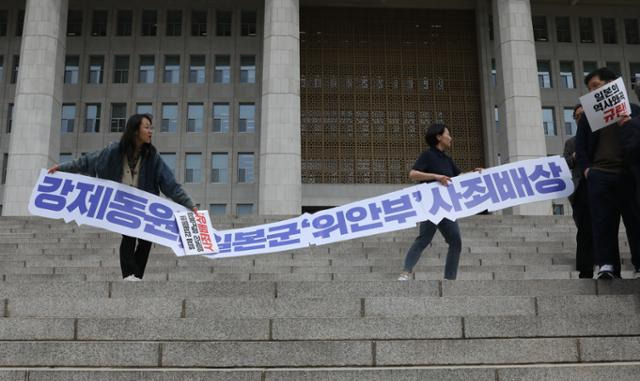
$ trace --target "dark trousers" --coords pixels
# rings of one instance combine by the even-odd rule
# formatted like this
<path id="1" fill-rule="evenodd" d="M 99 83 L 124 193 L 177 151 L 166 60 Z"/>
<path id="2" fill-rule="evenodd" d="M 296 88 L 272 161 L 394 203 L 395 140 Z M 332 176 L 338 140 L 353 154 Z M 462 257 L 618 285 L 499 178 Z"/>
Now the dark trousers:
<path id="1" fill-rule="evenodd" d="M 592 226 L 589 205 L 587 186 L 584 179 L 582 179 L 571 198 L 572 212 L 572 216 L 577 229 L 576 240 L 577 247 L 576 252 L 576 268 L 582 278 L 591 278 L 593 275 L 594 260 Z"/>
<path id="2" fill-rule="evenodd" d="M 587 183 L 592 224 L 595 263 L 600 266 L 607 264 L 614 266 L 615 272 L 620 273 L 620 259 L 618 241 L 619 224 L 621 216 L 624 223 L 631 253 L 633 265 L 636 269 L 640 268 L 640 216 L 638 212 L 638 206 L 635 199 L 635 182 L 629 173 L 625 172 L 617 174 L 591 168 L 588 174 Z"/>
<path id="3" fill-rule="evenodd" d="M 148 259 L 149 254 L 151 247 L 151 242 L 129 236 L 123 235 L 120 247 L 120 262 L 123 278 L 133 275 L 141 279 L 142 279 Z M 136 245 L 136 240 L 137 242 L 137 248 Z"/>
<path id="4" fill-rule="evenodd" d="M 461 251 L 461 239 L 459 227 L 457 222 L 444 219 L 437 225 L 429 221 L 424 221 L 420 223 L 419 232 L 419 236 L 417 237 L 406 255 L 404 269 L 407 272 L 411 272 L 418 261 L 423 251 L 431 242 L 436 231 L 439 230 L 449 245 L 445 266 L 444 278 L 454 280 L 457 276 L 458 264 Z"/>

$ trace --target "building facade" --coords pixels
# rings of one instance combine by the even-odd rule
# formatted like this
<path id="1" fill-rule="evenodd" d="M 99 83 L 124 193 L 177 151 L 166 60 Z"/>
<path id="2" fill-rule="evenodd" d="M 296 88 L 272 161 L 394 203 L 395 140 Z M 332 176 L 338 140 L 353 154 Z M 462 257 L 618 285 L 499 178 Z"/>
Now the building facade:
<path id="1" fill-rule="evenodd" d="M 394 190 L 408 183 L 407 172 L 424 145 L 424 129 L 437 120 L 450 126 L 454 140 L 451 154 L 464 170 L 562 152 L 565 140 L 576 132 L 570 114 L 580 95 L 585 94 L 584 73 L 606 65 L 623 76 L 630 90 L 633 77 L 640 77 L 640 4 L 631 0 L 598 1 L 457 0 L 444 3 L 433 1 L 332 1 L 298 0 L 183 1 L 178 5 L 168 1 L 137 1 L 11 0 L 0 5 L 0 158 L 3 172 L 0 188 L 4 214 L 24 215 L 24 195 L 36 170 L 98 149 L 119 138 L 129 115 L 136 113 L 153 114 L 155 146 L 197 204 L 215 214 L 293 214 L 341 204 Z M 568 213 L 567 201 L 561 200 L 516 209 L 523 214 Z"/>

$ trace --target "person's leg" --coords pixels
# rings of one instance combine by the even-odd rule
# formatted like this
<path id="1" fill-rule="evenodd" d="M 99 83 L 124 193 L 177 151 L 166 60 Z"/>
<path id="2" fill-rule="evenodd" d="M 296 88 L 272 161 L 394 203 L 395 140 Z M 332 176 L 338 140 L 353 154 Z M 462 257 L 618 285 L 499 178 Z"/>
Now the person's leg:
<path id="1" fill-rule="evenodd" d="M 437 228 L 436 225 L 429 221 L 424 221 L 420 223 L 420 224 L 418 237 L 415 240 L 408 251 L 405 258 L 404 271 L 409 273 L 412 272 L 414 267 L 418 261 L 423 251 L 429 244 L 433 238 L 434 235 Z"/>
<path id="2" fill-rule="evenodd" d="M 136 238 L 124 235 L 123 234 L 120 249 L 120 262 L 122 274 L 123 279 L 130 275 L 134 275 L 136 271 L 137 267 L 134 254 L 135 248 Z"/>
<path id="3" fill-rule="evenodd" d="M 576 190 L 573 205 L 572 203 L 573 217 L 577 229 L 576 240 L 577 247 L 576 252 L 576 268 L 579 273 L 580 278 L 593 278 L 593 268 L 594 264 L 592 235 L 591 220 L 589 211 L 588 196 L 586 185 L 583 180 Z"/>
<path id="4" fill-rule="evenodd" d="M 461 237 L 459 227 L 457 222 L 446 219 L 443 219 L 438 225 L 438 229 L 445 239 L 449 246 L 446 259 L 444 275 L 444 279 L 454 280 L 456 279 L 461 249 Z"/>
<path id="5" fill-rule="evenodd" d="M 637 203 L 635 197 L 637 184 L 633 181 L 627 181 L 632 178 L 629 174 L 621 176 L 620 183 L 621 195 L 619 204 L 619 208 L 626 231 L 627 239 L 629 244 L 631 255 L 631 260 L 635 270 L 636 271 L 640 270 L 640 207 Z"/>
<path id="6" fill-rule="evenodd" d="M 138 244 L 135 253 L 135 259 L 137 267 L 134 275 L 138 278 L 142 280 L 148 259 L 151 246 L 151 242 L 142 239 L 138 239 Z"/>
<path id="7" fill-rule="evenodd" d="M 595 258 L 595 263 L 599 266 L 609 265 L 614 267 L 619 266 L 618 241 L 618 229 L 620 216 L 617 209 L 616 180 L 617 175 L 593 169 L 589 172 L 587 182 L 592 223 L 593 239 Z"/>

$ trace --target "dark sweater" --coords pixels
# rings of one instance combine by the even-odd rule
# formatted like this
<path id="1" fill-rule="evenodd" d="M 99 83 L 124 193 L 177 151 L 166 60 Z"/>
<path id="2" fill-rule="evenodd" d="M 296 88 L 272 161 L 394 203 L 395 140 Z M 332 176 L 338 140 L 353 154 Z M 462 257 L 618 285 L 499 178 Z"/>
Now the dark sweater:
<path id="1" fill-rule="evenodd" d="M 138 181 L 138 188 L 147 192 L 158 195 L 160 191 L 175 202 L 191 209 L 195 208 L 193 202 L 180 185 L 176 181 L 171 170 L 162 159 L 153 146 L 149 145 L 147 151 L 141 158 L 140 171 Z M 118 142 L 113 142 L 101 150 L 84 155 L 73 161 L 60 164 L 59 170 L 72 173 L 79 173 L 89 176 L 120 182 L 122 182 L 124 153 Z"/>

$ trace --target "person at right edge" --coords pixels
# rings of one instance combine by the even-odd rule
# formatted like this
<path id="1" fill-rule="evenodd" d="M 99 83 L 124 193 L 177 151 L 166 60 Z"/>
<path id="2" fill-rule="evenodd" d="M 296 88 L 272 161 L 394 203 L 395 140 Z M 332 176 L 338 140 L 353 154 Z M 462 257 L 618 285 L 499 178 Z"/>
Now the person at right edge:
<path id="1" fill-rule="evenodd" d="M 633 265 L 637 276 L 640 271 L 640 209 L 636 197 L 637 186 L 634 173 L 639 170 L 638 160 L 633 158 L 634 153 L 629 140 L 624 138 L 635 131 L 629 130 L 638 124 L 630 122 L 640 114 L 640 107 L 631 103 L 631 115 L 625 115 L 616 122 L 593 132 L 585 115 L 580 119 L 576 136 L 576 159 L 587 183 L 589 205 L 591 213 L 595 263 L 599 268 L 597 279 L 607 279 L 620 278 L 620 256 L 618 242 L 619 223 L 621 216 L 625 226 Z M 616 75 L 607 68 L 600 68 L 586 76 L 585 81 L 589 91 L 593 91 L 617 79 Z"/>
<path id="2" fill-rule="evenodd" d="M 572 178 L 574 185 L 574 192 L 569 197 L 572 209 L 572 216 L 577 229 L 576 238 L 576 268 L 579 272 L 579 278 L 584 279 L 588 279 L 593 278 L 594 272 L 593 243 L 592 225 L 589 210 L 588 192 L 586 182 L 577 164 L 576 160 L 575 143 L 576 137 L 574 136 L 566 140 L 563 155 L 572 173 Z M 579 104 L 574 107 L 573 118 L 577 125 L 582 117 L 584 112 L 582 106 Z"/>

